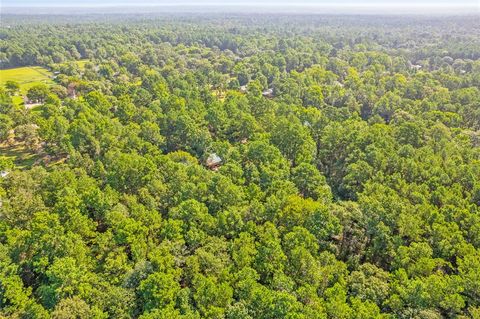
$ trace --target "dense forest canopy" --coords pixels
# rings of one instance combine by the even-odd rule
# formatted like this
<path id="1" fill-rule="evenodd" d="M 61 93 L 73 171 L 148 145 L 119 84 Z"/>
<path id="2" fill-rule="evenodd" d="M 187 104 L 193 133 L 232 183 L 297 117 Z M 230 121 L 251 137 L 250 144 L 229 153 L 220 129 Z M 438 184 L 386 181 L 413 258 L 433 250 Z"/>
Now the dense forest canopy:
<path id="1" fill-rule="evenodd" d="M 480 318 L 480 23 L 477 16 L 438 17 L 203 14 L 146 15 L 3 16 L 0 32 L 0 61 L 2 69 L 39 65 L 53 73 L 53 82 L 33 85 L 23 95 L 20 84 L 9 80 L 0 90 L 0 314 L 8 318 L 220 318 L 231 319 L 388 318 Z M 36 160 L 26 163 L 6 153 L 21 147 Z M 25 94 L 25 104 L 13 101 Z"/>

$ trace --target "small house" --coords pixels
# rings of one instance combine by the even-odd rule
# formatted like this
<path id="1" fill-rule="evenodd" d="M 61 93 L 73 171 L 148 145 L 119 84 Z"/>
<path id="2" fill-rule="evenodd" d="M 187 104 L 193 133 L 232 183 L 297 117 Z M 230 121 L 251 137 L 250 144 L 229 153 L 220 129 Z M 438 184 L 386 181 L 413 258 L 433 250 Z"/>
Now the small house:
<path id="1" fill-rule="evenodd" d="M 420 65 L 412 65 L 411 68 L 412 69 L 417 71 L 421 69 L 423 67 Z"/>
<path id="2" fill-rule="evenodd" d="M 408 65 L 410 69 L 417 71 L 421 69 L 422 67 L 423 66 L 416 64 L 411 63 L 413 62 L 408 61 Z"/>
<path id="3" fill-rule="evenodd" d="M 24 105 L 25 109 L 31 109 L 37 106 L 43 105 L 42 104 L 42 103 L 28 99 L 29 98 L 25 96 L 23 97 Z"/>
<path id="4" fill-rule="evenodd" d="M 209 155 L 206 161 L 206 165 L 209 169 L 214 170 L 216 171 L 221 164 L 222 163 L 222 159 L 215 153 L 213 153 Z"/>
<path id="5" fill-rule="evenodd" d="M 273 96 L 273 89 L 271 88 L 268 89 L 262 92 L 262 95 L 265 97 L 272 98 Z"/>

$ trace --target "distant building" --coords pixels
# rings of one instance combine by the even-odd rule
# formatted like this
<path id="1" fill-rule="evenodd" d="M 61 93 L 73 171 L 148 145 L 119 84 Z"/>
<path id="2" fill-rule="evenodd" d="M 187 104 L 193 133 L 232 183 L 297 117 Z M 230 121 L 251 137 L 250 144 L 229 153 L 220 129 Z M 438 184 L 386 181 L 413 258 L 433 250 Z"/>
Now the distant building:
<path id="1" fill-rule="evenodd" d="M 23 97 L 24 105 L 25 109 L 31 109 L 37 106 L 39 106 L 43 104 L 29 99 L 25 96 Z"/>
<path id="2" fill-rule="evenodd" d="M 273 89 L 270 88 L 262 92 L 262 95 L 265 97 L 272 98 L 273 96 Z"/>
<path id="3" fill-rule="evenodd" d="M 421 69 L 423 67 L 420 65 L 413 65 L 412 64 L 411 69 L 413 69 L 417 71 Z"/>
<path id="4" fill-rule="evenodd" d="M 337 81 L 335 81 L 332 83 L 336 86 L 340 87 L 344 87 L 344 86 L 341 82 Z"/>
<path id="5" fill-rule="evenodd" d="M 408 64 L 410 68 L 410 69 L 418 71 L 419 70 L 423 67 L 422 66 L 417 64 L 413 64 L 409 61 L 408 60 Z"/>
<path id="6" fill-rule="evenodd" d="M 222 159 L 215 153 L 213 153 L 209 155 L 206 161 L 206 165 L 209 169 L 214 170 L 216 171 L 221 164 L 222 163 Z"/>

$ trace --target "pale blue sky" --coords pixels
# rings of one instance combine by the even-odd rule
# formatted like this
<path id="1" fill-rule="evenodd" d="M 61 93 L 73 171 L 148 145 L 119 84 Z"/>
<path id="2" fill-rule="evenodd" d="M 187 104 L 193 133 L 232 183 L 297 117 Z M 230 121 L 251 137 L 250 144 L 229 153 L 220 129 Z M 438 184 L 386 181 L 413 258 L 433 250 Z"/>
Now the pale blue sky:
<path id="1" fill-rule="evenodd" d="M 333 0 L 300 0 L 296 1 L 286 0 L 133 0 L 38 0 L 0 0 L 3 6 L 7 7 L 28 6 L 26 7 L 35 6 L 69 6 L 73 7 L 80 6 L 86 7 L 93 6 L 132 6 L 177 5 L 237 5 L 260 6 L 355 6 L 373 6 L 386 7 L 390 6 L 397 7 L 419 6 L 438 7 L 480 7 L 480 0 Z"/>

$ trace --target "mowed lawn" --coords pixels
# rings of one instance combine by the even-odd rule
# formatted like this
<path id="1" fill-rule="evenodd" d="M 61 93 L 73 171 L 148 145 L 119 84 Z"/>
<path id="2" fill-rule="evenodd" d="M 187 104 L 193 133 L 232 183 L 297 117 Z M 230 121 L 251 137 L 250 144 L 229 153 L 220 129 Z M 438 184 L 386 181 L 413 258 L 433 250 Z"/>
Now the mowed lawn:
<path id="1" fill-rule="evenodd" d="M 38 66 L 34 66 L 32 67 L 23 67 L 1 70 L 0 71 L 0 86 L 4 86 L 7 81 L 14 81 L 20 84 L 20 90 L 22 97 L 33 86 L 42 83 L 49 85 L 54 83 L 52 80 L 52 73 L 46 69 Z M 21 96 L 17 96 L 13 99 L 16 104 L 21 104 L 23 100 Z"/>

